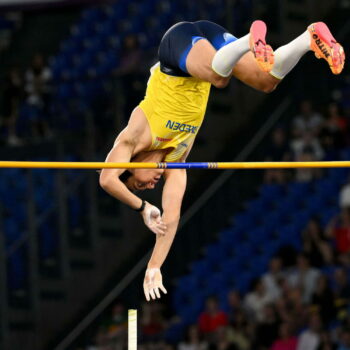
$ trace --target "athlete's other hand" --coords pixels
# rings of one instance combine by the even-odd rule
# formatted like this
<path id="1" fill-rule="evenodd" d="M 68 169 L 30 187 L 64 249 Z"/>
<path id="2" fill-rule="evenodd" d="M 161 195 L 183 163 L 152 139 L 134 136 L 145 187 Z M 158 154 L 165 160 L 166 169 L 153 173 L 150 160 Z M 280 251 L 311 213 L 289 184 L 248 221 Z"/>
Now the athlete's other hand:
<path id="1" fill-rule="evenodd" d="M 141 212 L 144 222 L 149 229 L 156 234 L 165 235 L 166 231 L 166 226 L 163 221 L 162 219 L 160 210 L 156 207 L 146 202 L 145 209 Z"/>
<path id="2" fill-rule="evenodd" d="M 167 292 L 163 285 L 162 280 L 162 276 L 159 268 L 149 268 L 146 270 L 143 287 L 144 289 L 144 293 L 147 301 L 158 299 L 160 299 L 161 295 L 160 294 L 160 290 L 165 294 L 167 294 Z"/>

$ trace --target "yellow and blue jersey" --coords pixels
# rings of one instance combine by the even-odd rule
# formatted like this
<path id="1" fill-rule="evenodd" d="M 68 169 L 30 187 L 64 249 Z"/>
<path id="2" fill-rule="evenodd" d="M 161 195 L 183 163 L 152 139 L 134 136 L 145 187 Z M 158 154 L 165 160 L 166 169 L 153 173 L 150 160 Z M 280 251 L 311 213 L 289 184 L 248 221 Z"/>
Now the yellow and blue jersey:
<path id="1" fill-rule="evenodd" d="M 171 149 L 164 160 L 172 162 L 181 160 L 188 148 L 193 142 L 203 121 L 209 96 L 211 84 L 193 77 L 180 77 L 168 75 L 162 72 L 158 64 L 151 69 L 151 76 L 149 80 L 146 92 L 146 96 L 139 106 L 144 112 L 149 123 L 152 135 L 152 143 L 149 150 L 166 149 Z"/>
<path id="2" fill-rule="evenodd" d="M 193 46 L 200 40 L 208 40 L 217 50 L 237 39 L 224 28 L 212 22 L 202 20 L 195 22 L 180 22 L 171 27 L 162 38 L 159 49 L 159 57 L 160 63 L 152 67 L 145 98 L 139 105 L 147 117 L 152 135 L 152 143 L 149 150 L 170 149 L 164 160 L 170 162 L 181 161 L 189 148 L 193 143 L 203 121 L 206 110 L 211 84 L 190 76 L 186 66 L 187 57 Z"/>

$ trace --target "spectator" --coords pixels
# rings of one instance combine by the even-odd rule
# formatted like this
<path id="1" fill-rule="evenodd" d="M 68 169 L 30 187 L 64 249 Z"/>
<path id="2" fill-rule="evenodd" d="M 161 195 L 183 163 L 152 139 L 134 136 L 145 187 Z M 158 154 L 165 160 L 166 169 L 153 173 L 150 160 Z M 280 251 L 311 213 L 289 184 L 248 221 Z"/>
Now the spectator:
<path id="1" fill-rule="evenodd" d="M 286 306 L 287 316 L 286 320 L 287 320 L 293 324 L 297 330 L 302 329 L 306 322 L 308 314 L 307 311 L 307 305 L 303 299 L 303 292 L 301 286 L 294 286 L 296 287 L 291 287 L 287 290 L 285 298 L 286 298 Z"/>
<path id="2" fill-rule="evenodd" d="M 341 148 L 345 146 L 345 138 L 347 127 L 347 122 L 345 118 L 341 114 L 339 110 L 339 106 L 335 103 L 328 104 L 327 117 L 323 125 L 320 136 L 322 143 L 326 149 L 333 149 L 333 148 L 337 149 Z"/>
<path id="3" fill-rule="evenodd" d="M 337 132 L 339 131 L 343 133 L 346 132 L 347 126 L 347 121 L 340 109 L 339 105 L 335 102 L 331 102 L 328 106 L 327 109 L 327 118 L 324 124 L 325 124 L 326 128 L 331 129 L 329 130 Z"/>
<path id="4" fill-rule="evenodd" d="M 123 97 L 125 98 L 124 105 L 124 112 L 125 116 L 130 114 L 130 109 L 135 105 L 137 105 L 143 96 L 143 82 L 140 77 L 140 64 L 142 53 L 140 49 L 137 37 L 131 34 L 124 37 L 123 47 L 121 61 L 119 67 L 115 72 L 115 75 L 119 77 L 123 90 L 129 92 Z"/>
<path id="5" fill-rule="evenodd" d="M 244 310 L 237 310 L 231 323 L 231 327 L 229 328 L 229 332 L 228 336 L 230 341 L 236 345 L 239 350 L 246 350 L 250 349 L 250 345 L 251 341 L 248 332 L 248 323 L 245 315 L 243 311 Z"/>
<path id="6" fill-rule="evenodd" d="M 32 130 L 33 137 L 45 137 L 49 136 L 48 121 L 49 107 L 49 102 L 51 94 L 51 86 L 50 86 L 52 75 L 50 68 L 45 65 L 44 59 L 41 54 L 36 54 L 33 59 L 31 66 L 27 71 L 25 75 L 25 91 L 27 95 L 27 104 L 29 107 L 28 111 Z"/>
<path id="7" fill-rule="evenodd" d="M 209 334 L 215 331 L 218 327 L 222 326 L 226 326 L 228 323 L 228 318 L 227 314 L 223 311 L 219 309 L 218 300 L 214 297 L 209 297 L 206 301 L 206 310 L 200 314 L 198 324 L 199 322 L 199 330 L 204 334 Z"/>
<path id="8" fill-rule="evenodd" d="M 279 337 L 273 344 L 271 348 L 271 350 L 295 350 L 297 346 L 297 339 L 296 337 L 292 335 L 291 326 L 290 324 L 286 323 L 282 323 L 279 328 Z"/>
<path id="9" fill-rule="evenodd" d="M 118 302 L 113 306 L 110 321 L 109 327 L 114 329 L 118 329 L 120 328 L 125 329 L 125 328 L 127 324 L 127 316 L 124 305 L 122 303 Z"/>
<path id="10" fill-rule="evenodd" d="M 274 306 L 271 304 L 265 306 L 264 311 L 265 316 L 264 317 L 264 321 L 259 323 L 256 328 L 255 333 L 255 345 L 253 346 L 255 350 L 262 349 L 269 349 L 272 345 L 275 339 L 277 339 L 279 326 L 279 322 Z"/>
<path id="11" fill-rule="evenodd" d="M 317 137 L 320 131 L 323 121 L 323 119 L 321 115 L 313 110 L 312 103 L 308 100 L 303 100 L 300 105 L 300 113 L 294 118 L 293 123 L 293 136 L 297 139 L 303 138 L 306 135 L 312 135 L 312 137 Z"/>
<path id="12" fill-rule="evenodd" d="M 305 132 L 302 137 L 294 140 L 291 145 L 291 148 L 293 152 L 293 156 L 295 161 L 313 161 L 320 160 L 324 157 L 324 152 L 322 148 L 318 139 L 310 132 Z M 302 182 L 309 181 L 321 175 L 319 169 L 309 169 L 301 168 L 296 170 L 296 180 Z"/>
<path id="13" fill-rule="evenodd" d="M 287 161 L 291 159 L 291 156 L 288 142 L 287 141 L 284 128 L 279 127 L 274 129 L 269 145 L 267 145 L 266 150 L 266 155 L 264 161 Z M 284 183 L 286 179 L 287 174 L 285 170 L 281 169 L 268 169 L 265 173 L 265 183 Z"/>
<path id="14" fill-rule="evenodd" d="M 337 346 L 332 340 L 329 333 L 325 331 L 321 335 L 321 340 L 319 345 L 317 348 L 317 350 L 337 350 Z"/>
<path id="15" fill-rule="evenodd" d="M 302 234 L 303 240 L 303 252 L 309 257 L 311 265 L 319 267 L 322 266 L 326 263 L 332 263 L 333 257 L 332 250 L 325 237 L 318 219 L 312 218 L 308 223 L 305 229 Z"/>
<path id="16" fill-rule="evenodd" d="M 99 327 L 93 341 L 94 344 L 88 347 L 88 350 L 98 350 L 103 349 L 107 347 L 109 343 L 109 341 L 106 330 L 102 327 Z"/>
<path id="17" fill-rule="evenodd" d="M 216 329 L 215 334 L 215 342 L 210 345 L 209 349 L 212 350 L 239 350 L 236 345 L 229 340 L 228 333 L 228 327 L 222 326 L 221 326 Z"/>
<path id="18" fill-rule="evenodd" d="M 282 296 L 280 299 L 275 302 L 275 304 L 276 312 L 280 321 L 283 322 L 289 323 L 292 322 L 292 316 L 289 311 L 289 307 L 287 298 L 286 296 Z M 288 290 L 290 289 L 288 285 Z"/>
<path id="19" fill-rule="evenodd" d="M 350 179 L 349 177 L 347 184 L 343 186 L 340 192 L 339 204 L 341 209 L 346 209 L 350 208 Z"/>
<path id="20" fill-rule="evenodd" d="M 242 308 L 242 304 L 241 297 L 239 291 L 235 290 L 231 290 L 233 291 L 230 291 L 227 298 L 228 302 L 228 313 L 229 321 L 232 322 L 235 318 L 236 313 L 240 311 Z"/>
<path id="21" fill-rule="evenodd" d="M 120 76 L 134 74 L 139 71 L 140 67 L 140 58 L 142 53 L 139 47 L 138 39 L 135 35 L 129 34 L 124 38 L 123 47 L 123 53 L 120 64 L 118 69 L 115 73 Z"/>
<path id="22" fill-rule="evenodd" d="M 349 259 L 348 254 L 350 251 L 350 208 L 343 208 L 340 214 L 333 217 L 327 226 L 326 231 L 327 236 L 335 239 L 336 250 L 340 255 L 337 259 L 344 264 L 348 264 Z"/>
<path id="23" fill-rule="evenodd" d="M 334 296 L 329 284 L 328 278 L 324 275 L 320 275 L 318 280 L 317 287 L 312 297 L 311 304 L 318 307 L 318 311 L 321 317 L 322 321 L 324 325 L 328 325 L 335 315 L 335 310 L 333 300 L 334 300 Z"/>
<path id="24" fill-rule="evenodd" d="M 309 324 L 309 326 L 305 331 L 301 333 L 298 339 L 298 341 L 297 350 L 316 350 L 319 345 L 321 341 L 321 336 L 322 324 L 320 316 L 316 313 L 314 313 L 310 315 Z"/>
<path id="25" fill-rule="evenodd" d="M 334 289 L 336 298 L 342 299 L 349 300 L 350 296 L 350 286 L 346 269 L 342 268 L 337 268 L 334 273 L 335 287 Z"/>
<path id="26" fill-rule="evenodd" d="M 4 118 L 3 123 L 6 129 L 7 135 L 7 142 L 9 145 L 16 146 L 21 144 L 21 140 L 17 137 L 17 122 L 19 113 L 20 103 L 23 96 L 23 82 L 22 77 L 18 68 L 13 66 L 9 72 L 4 84 L 3 99 L 2 113 Z"/>
<path id="27" fill-rule="evenodd" d="M 263 283 L 262 279 L 258 279 L 252 282 L 253 287 L 251 292 L 246 295 L 244 302 L 245 307 L 250 315 L 252 320 L 263 321 L 265 316 L 263 311 L 265 306 L 271 302 L 270 296 L 267 294 L 266 289 Z"/>
<path id="28" fill-rule="evenodd" d="M 309 303 L 314 292 L 316 287 L 318 279 L 320 275 L 320 271 L 310 266 L 309 258 L 304 254 L 299 254 L 297 258 L 297 262 L 296 269 L 292 272 L 288 278 L 288 281 L 291 286 L 299 286 L 302 291 L 303 300 L 305 303 Z"/>
<path id="29" fill-rule="evenodd" d="M 207 350 L 208 348 L 208 344 L 204 341 L 203 340 L 196 325 L 193 325 L 188 328 L 186 335 L 185 341 L 180 343 L 178 347 L 178 350 Z"/>
<path id="30" fill-rule="evenodd" d="M 285 131 L 282 127 L 278 127 L 273 130 L 269 144 L 266 147 L 266 155 L 265 160 L 274 161 L 282 161 L 290 159 L 290 151 L 288 142 Z"/>
<path id="31" fill-rule="evenodd" d="M 350 350 L 350 330 L 348 329 L 343 329 L 341 333 L 340 346 L 339 345 L 338 350 Z"/>
<path id="32" fill-rule="evenodd" d="M 167 343 L 163 341 L 162 341 L 157 344 L 156 345 L 155 349 L 153 350 L 175 350 L 175 347 L 171 344 Z"/>
<path id="33" fill-rule="evenodd" d="M 46 109 L 51 90 L 50 83 L 52 75 L 49 67 L 45 63 L 43 56 L 40 54 L 36 54 L 33 58 L 31 66 L 27 71 L 25 75 L 25 90 L 27 94 L 28 103 L 36 106 L 40 109 Z"/>
<path id="34" fill-rule="evenodd" d="M 113 306 L 110 319 L 107 324 L 105 337 L 108 341 L 108 343 L 113 343 L 114 345 L 121 344 L 125 341 L 127 332 L 127 316 L 126 311 L 122 303 L 118 302 Z"/>
<path id="35" fill-rule="evenodd" d="M 163 305 L 159 303 L 155 302 L 151 303 L 146 303 L 146 302 L 142 304 L 142 317 L 140 321 L 141 325 L 141 330 L 144 337 L 147 341 L 156 341 L 160 338 L 163 331 L 165 327 L 165 323 L 162 315 Z"/>
<path id="36" fill-rule="evenodd" d="M 268 297 L 271 301 L 275 301 L 276 300 L 280 297 L 281 293 L 281 289 L 280 285 L 281 281 L 284 277 L 284 274 L 282 270 L 282 260 L 278 257 L 276 256 L 271 259 L 269 265 L 269 271 L 263 275 L 262 280 Z"/>

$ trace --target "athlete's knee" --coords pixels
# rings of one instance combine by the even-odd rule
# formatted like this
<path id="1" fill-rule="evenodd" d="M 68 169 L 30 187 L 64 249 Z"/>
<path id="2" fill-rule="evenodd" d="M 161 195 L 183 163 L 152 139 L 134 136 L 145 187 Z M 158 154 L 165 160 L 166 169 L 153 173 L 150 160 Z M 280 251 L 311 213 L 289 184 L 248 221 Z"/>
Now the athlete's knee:
<path id="1" fill-rule="evenodd" d="M 263 79 L 259 85 L 259 90 L 265 93 L 270 93 L 274 91 L 277 87 L 280 81 L 280 80 L 269 75 L 267 79 Z"/>
<path id="2" fill-rule="evenodd" d="M 213 73 L 211 79 L 211 81 L 210 81 L 215 87 L 220 89 L 225 88 L 228 84 L 230 80 L 230 77 L 223 77 L 214 72 Z"/>
<path id="3" fill-rule="evenodd" d="M 260 92 L 261 91 L 268 94 L 269 93 L 273 92 L 276 89 L 277 85 L 278 84 L 272 85 L 274 84 L 266 84 L 260 88 Z"/>

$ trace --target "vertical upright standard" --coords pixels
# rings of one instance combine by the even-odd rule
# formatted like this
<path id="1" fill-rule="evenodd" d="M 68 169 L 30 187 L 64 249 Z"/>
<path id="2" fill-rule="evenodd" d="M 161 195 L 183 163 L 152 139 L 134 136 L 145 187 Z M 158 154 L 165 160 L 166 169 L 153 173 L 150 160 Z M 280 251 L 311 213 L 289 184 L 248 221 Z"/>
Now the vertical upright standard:
<path id="1" fill-rule="evenodd" d="M 137 310 L 133 309 L 129 309 L 128 312 L 128 350 L 137 350 Z"/>

